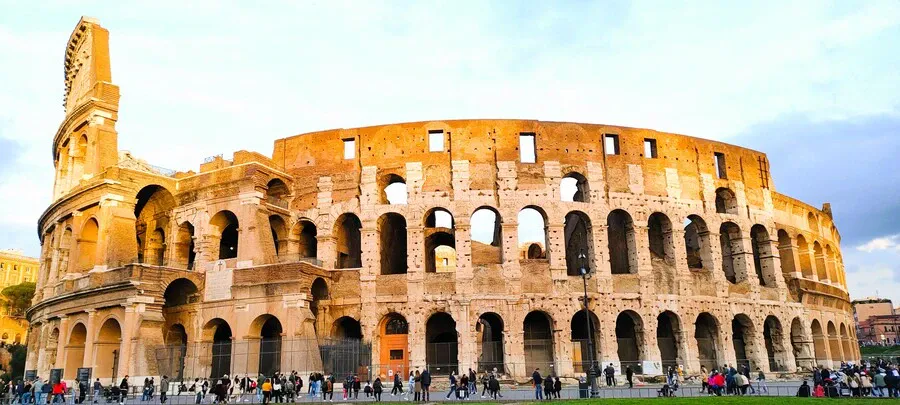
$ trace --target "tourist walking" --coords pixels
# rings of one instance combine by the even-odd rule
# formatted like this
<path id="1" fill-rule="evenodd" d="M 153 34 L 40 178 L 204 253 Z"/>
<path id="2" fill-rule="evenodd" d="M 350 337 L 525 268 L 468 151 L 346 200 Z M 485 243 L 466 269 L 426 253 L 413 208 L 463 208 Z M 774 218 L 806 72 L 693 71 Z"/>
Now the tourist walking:
<path id="1" fill-rule="evenodd" d="M 374 397 L 376 402 L 381 402 L 381 398 L 383 389 L 382 382 L 380 378 L 376 378 L 376 379 L 373 384 L 373 389 Z"/>
<path id="2" fill-rule="evenodd" d="M 539 368 L 535 368 L 534 372 L 532 374 L 532 381 L 535 391 L 535 400 L 543 400 L 542 393 L 542 385 L 543 379 L 540 373 Z"/>
<path id="3" fill-rule="evenodd" d="M 630 365 L 628 367 L 627 365 L 625 372 L 626 376 L 626 380 L 628 384 L 629 388 L 633 388 L 633 375 L 634 373 Z"/>

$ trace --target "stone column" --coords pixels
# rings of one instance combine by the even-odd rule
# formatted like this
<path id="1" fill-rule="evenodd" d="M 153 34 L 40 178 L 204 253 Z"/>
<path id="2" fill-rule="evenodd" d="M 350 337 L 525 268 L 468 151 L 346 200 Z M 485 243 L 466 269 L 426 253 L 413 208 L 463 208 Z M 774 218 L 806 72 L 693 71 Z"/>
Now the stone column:
<path id="1" fill-rule="evenodd" d="M 125 308 L 125 314 L 121 328 L 122 335 L 119 350 L 119 356 L 117 370 L 117 378 L 121 378 L 125 375 L 135 376 L 136 367 L 132 367 L 132 359 L 140 359 L 141 353 L 132 353 L 132 349 L 134 345 L 132 341 L 136 341 L 139 345 L 140 335 L 135 334 L 138 324 L 140 316 L 135 305 L 131 303 L 126 303 L 121 305 Z"/>
<path id="2" fill-rule="evenodd" d="M 133 198 L 126 198 L 120 195 L 109 193 L 100 198 L 99 227 L 99 233 L 97 243 L 97 252 L 96 263 L 105 263 L 94 269 L 104 270 L 108 267 L 118 267 L 136 261 L 138 250 L 135 234 L 135 202 Z"/>
<path id="3" fill-rule="evenodd" d="M 271 232 L 267 213 L 260 208 L 262 193 L 254 190 L 253 192 L 240 194 L 241 203 L 239 212 L 235 213 L 238 217 L 238 246 L 237 259 L 239 268 L 274 262 L 274 245 L 271 241 Z"/>
<path id="4" fill-rule="evenodd" d="M 601 224 L 596 224 L 592 226 L 593 230 L 593 241 L 594 251 L 593 264 L 594 274 L 590 281 L 597 284 L 597 291 L 603 294 L 608 294 L 613 292 L 613 287 L 611 270 L 609 258 L 609 253 L 607 236 L 608 226 Z"/>
<path id="5" fill-rule="evenodd" d="M 97 336 L 98 326 L 96 323 L 96 309 L 88 309 L 84 311 L 88 314 L 88 318 L 86 327 L 87 333 L 84 345 L 83 362 L 82 360 L 83 367 L 90 367 L 96 370 L 96 366 L 94 356 L 94 351 L 95 337 Z"/>
<path id="6" fill-rule="evenodd" d="M 566 252 L 564 233 L 564 224 L 558 223 L 549 223 L 547 227 L 548 228 L 547 247 L 548 256 L 551 274 L 551 279 L 555 281 L 563 281 L 567 280 L 567 275 Z"/>
<path id="7" fill-rule="evenodd" d="M 662 370 L 662 360 L 657 337 L 657 323 L 655 318 L 648 318 L 643 320 L 643 356 L 642 360 L 652 362 L 658 364 L 661 372 L 664 374 L 666 370 Z M 644 370 L 645 375 L 648 370 Z"/>
<path id="8" fill-rule="evenodd" d="M 328 235 L 317 236 L 317 250 L 316 252 L 317 258 L 322 264 L 323 268 L 336 268 L 337 265 L 336 260 L 336 239 L 331 235 L 330 230 Z"/>

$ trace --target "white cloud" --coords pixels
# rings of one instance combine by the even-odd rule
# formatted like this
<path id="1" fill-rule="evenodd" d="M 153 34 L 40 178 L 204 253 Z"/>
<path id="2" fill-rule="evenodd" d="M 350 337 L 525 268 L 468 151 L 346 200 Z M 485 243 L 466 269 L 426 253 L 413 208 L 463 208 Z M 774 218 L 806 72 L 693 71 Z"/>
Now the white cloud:
<path id="1" fill-rule="evenodd" d="M 869 253 L 876 251 L 889 250 L 895 250 L 900 252 L 900 234 L 899 234 L 875 238 L 861 245 L 856 247 L 857 250 Z"/>

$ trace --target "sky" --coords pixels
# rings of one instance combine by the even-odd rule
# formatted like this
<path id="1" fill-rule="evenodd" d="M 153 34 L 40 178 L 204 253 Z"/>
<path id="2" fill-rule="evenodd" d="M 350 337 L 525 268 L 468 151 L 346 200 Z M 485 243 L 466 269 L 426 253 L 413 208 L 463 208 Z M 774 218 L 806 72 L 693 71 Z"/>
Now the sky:
<path id="1" fill-rule="evenodd" d="M 650 128 L 738 144 L 768 153 L 777 190 L 816 206 L 830 201 L 840 233 L 852 299 L 880 294 L 900 305 L 900 168 L 895 155 L 900 148 L 900 1 L 685 2 L 625 1 L 460 1 L 150 2 L 24 2 L 0 0 L 0 248 L 18 248 L 31 255 L 40 254 L 35 223 L 50 201 L 53 179 L 51 142 L 63 115 L 63 55 L 69 35 L 82 14 L 95 17 L 110 31 L 113 82 L 120 86 L 119 146 L 157 166 L 180 170 L 197 169 L 204 157 L 246 149 L 270 155 L 274 139 L 311 131 L 397 122 L 465 118 L 518 118 L 596 123 Z"/>

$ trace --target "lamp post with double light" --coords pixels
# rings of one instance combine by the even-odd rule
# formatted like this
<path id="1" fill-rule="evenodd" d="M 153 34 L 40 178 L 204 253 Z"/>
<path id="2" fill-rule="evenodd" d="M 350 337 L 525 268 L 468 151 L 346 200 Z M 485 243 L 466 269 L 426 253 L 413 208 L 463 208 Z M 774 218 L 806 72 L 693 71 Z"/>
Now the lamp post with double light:
<path id="1" fill-rule="evenodd" d="M 584 305 L 584 312 L 587 324 L 588 346 L 589 357 L 588 355 L 589 367 L 587 374 L 590 385 L 590 397 L 599 397 L 599 388 L 598 379 L 599 368 L 596 363 L 593 336 L 593 331 L 594 327 L 588 305 L 587 281 L 592 275 L 587 262 L 587 257 L 582 249 L 578 256 L 580 267 L 580 272 L 583 279 L 584 293 L 583 299 Z"/>

